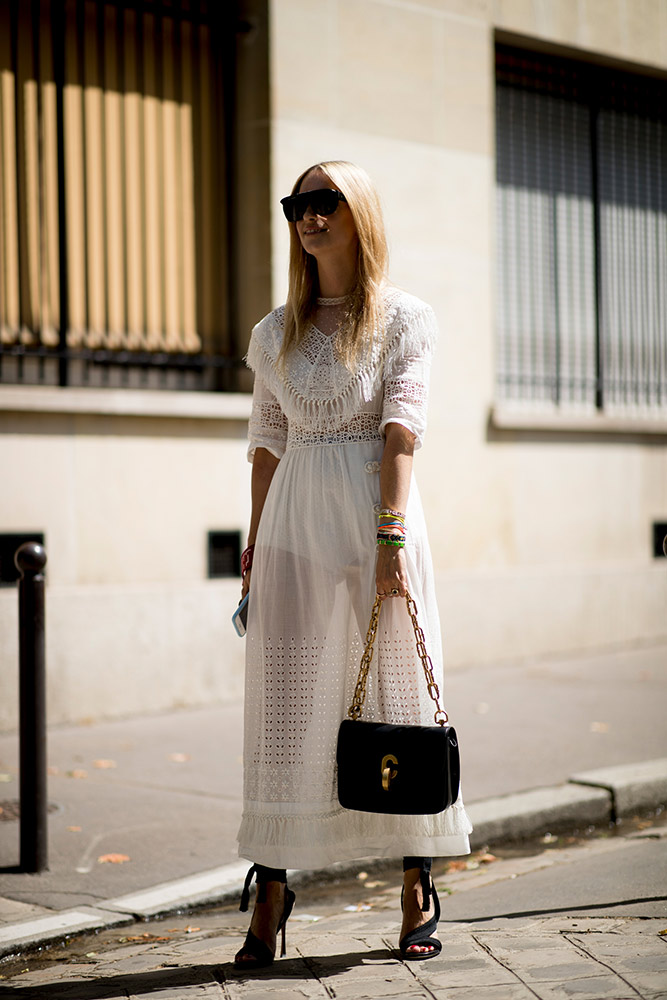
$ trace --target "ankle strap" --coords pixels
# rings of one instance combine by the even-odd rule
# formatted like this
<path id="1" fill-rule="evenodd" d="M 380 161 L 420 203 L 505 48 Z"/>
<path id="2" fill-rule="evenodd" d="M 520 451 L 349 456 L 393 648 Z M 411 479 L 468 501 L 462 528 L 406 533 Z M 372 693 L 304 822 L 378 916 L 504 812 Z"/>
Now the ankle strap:
<path id="1" fill-rule="evenodd" d="M 427 912 L 430 907 L 431 893 L 432 883 L 430 870 L 422 868 L 420 871 L 420 879 L 423 897 L 421 907 L 422 912 Z"/>
<path id="2" fill-rule="evenodd" d="M 239 908 L 241 912 L 247 912 L 249 904 L 249 894 L 253 876 L 256 876 L 258 891 L 257 901 L 261 903 L 266 902 L 266 883 L 272 881 L 276 881 L 287 884 L 286 870 L 269 868 L 259 864 L 253 864 L 247 873 L 242 894 Z"/>

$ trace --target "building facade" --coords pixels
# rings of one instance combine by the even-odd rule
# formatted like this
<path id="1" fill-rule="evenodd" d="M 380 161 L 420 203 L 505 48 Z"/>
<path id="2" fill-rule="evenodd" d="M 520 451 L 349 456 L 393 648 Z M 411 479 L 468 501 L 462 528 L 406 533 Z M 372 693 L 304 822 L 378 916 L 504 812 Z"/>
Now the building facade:
<path id="1" fill-rule="evenodd" d="M 252 324 L 286 296 L 287 236 L 279 201 L 305 166 L 323 159 L 349 159 L 364 165 L 381 190 L 389 233 L 392 280 L 433 305 L 442 329 L 432 375 L 429 430 L 415 467 L 429 523 L 444 632 L 445 663 L 453 668 L 666 641 L 667 563 L 659 555 L 667 524 L 667 3 L 662 0 L 242 0 L 235 4 L 49 2 L 33 19 L 17 1 L 0 3 L 0 463 L 4 486 L 0 498 L 0 727 L 16 725 L 17 622 L 12 553 L 23 538 L 43 538 L 46 547 L 49 714 L 52 722 L 114 716 L 237 697 L 243 686 L 243 645 L 229 623 L 239 592 L 238 559 L 249 517 L 249 470 L 245 444 L 251 382 L 242 362 Z"/>

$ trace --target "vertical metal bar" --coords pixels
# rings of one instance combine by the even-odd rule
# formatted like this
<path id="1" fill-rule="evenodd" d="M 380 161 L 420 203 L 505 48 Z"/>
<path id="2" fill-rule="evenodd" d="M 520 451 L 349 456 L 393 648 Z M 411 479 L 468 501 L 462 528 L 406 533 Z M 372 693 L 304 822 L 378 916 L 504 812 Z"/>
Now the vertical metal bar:
<path id="1" fill-rule="evenodd" d="M 223 168 L 226 228 L 225 264 L 228 307 L 226 311 L 226 318 L 228 333 L 222 353 L 229 357 L 239 357 L 239 322 L 237 233 L 239 225 L 237 187 L 237 153 L 236 130 L 238 126 L 237 91 L 237 46 L 239 42 L 239 6 L 237 2 L 220 8 L 214 6 L 211 24 L 211 46 L 216 78 L 216 91 L 219 98 L 219 112 L 222 116 L 222 133 L 224 137 L 224 164 Z M 216 380 L 216 389 L 232 390 L 236 388 L 237 373 L 235 369 L 221 368 Z M 221 345 L 217 344 L 215 350 L 220 351 Z"/>
<path id="2" fill-rule="evenodd" d="M 108 85 L 108 78 L 105 41 L 106 21 L 105 4 L 97 3 L 95 11 L 95 23 L 97 55 L 98 77 L 102 94 L 101 104 L 102 180 L 102 245 L 104 284 L 104 345 L 108 348 L 109 334 L 111 328 L 109 299 L 110 293 L 110 272 L 108 198 L 107 139 L 106 119 L 107 107 L 106 97 Z M 109 366 L 103 368 L 103 384 L 109 384 Z"/>
<path id="3" fill-rule="evenodd" d="M 67 234 L 65 164 L 64 101 L 65 67 L 65 0 L 55 0 L 52 7 L 53 29 L 52 36 L 54 73 L 56 88 L 57 140 L 58 212 L 59 272 L 59 341 L 58 384 L 63 387 L 68 385 L 67 333 L 69 322 Z"/>
<path id="4" fill-rule="evenodd" d="M 32 873 L 44 871 L 48 866 L 46 721 L 45 617 L 44 568 L 47 561 L 44 547 L 34 542 L 27 542 L 20 546 L 15 555 L 15 563 L 21 574 L 18 587 L 19 597 L 20 787 L 20 866 L 23 871 Z"/>
<path id="5" fill-rule="evenodd" d="M 601 247 L 601 228 L 598 175 L 598 122 L 599 106 L 594 87 L 590 87 L 589 120 L 589 133 L 591 153 L 591 192 L 593 211 L 593 224 L 594 236 L 593 247 L 595 283 L 594 287 L 595 321 L 595 405 L 598 410 L 602 410 L 604 402 L 603 381 L 603 357 L 601 304 L 602 300 L 601 288 L 602 274 Z"/>
<path id="6" fill-rule="evenodd" d="M 43 309 L 46 296 L 46 231 L 44 197 L 45 175 L 43 135 L 44 129 L 44 116 L 41 71 L 41 0 L 31 0 L 32 55 L 37 97 L 37 134 L 38 210 L 39 241 L 38 258 L 38 315 L 32 317 L 33 332 L 37 335 L 38 344 L 42 345 L 42 334 L 44 327 Z M 40 358 L 38 373 L 43 371 L 44 359 Z"/>
<path id="7" fill-rule="evenodd" d="M 16 175 L 17 221 L 17 241 L 16 254 L 19 302 L 18 307 L 18 343 L 21 343 L 23 330 L 26 325 L 26 304 L 25 287 L 28 280 L 28 256 L 25 227 L 21 222 L 25 217 L 25 201 L 24 182 L 25 166 L 22 152 L 25 126 L 22 118 L 21 85 L 19 59 L 19 0 L 10 0 L 10 49 L 11 69 L 14 81 L 15 156 L 14 170 Z M 23 357 L 17 367 L 19 381 L 23 381 Z M 23 204 L 24 209 L 22 214 L 21 208 Z"/>

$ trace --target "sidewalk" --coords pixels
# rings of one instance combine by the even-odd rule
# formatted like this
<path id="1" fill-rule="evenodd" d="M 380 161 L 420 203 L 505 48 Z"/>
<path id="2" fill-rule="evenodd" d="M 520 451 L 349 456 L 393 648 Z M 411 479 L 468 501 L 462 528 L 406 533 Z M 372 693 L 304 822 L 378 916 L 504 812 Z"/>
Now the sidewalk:
<path id="1" fill-rule="evenodd" d="M 31 1000 L 123 1000 L 150 995 L 171 1000 L 291 1000 L 295 997 L 315 998 L 457 1000 L 664 1000 L 667 995 L 666 897 L 656 898 L 655 873 L 664 869 L 667 853 L 667 822 L 631 822 L 623 835 L 536 846 L 525 852 L 500 847 L 498 858 L 473 856 L 464 871 L 437 861 L 433 875 L 443 908 L 438 933 L 443 945 L 442 954 L 426 962 L 402 962 L 396 948 L 400 925 L 400 863 L 379 875 L 363 874 L 332 885 L 311 884 L 297 890 L 296 906 L 287 927 L 287 955 L 265 970 L 236 970 L 231 962 L 245 935 L 248 916 L 239 912 L 236 904 L 76 939 L 68 945 L 1 965 L 0 997 L 25 997 Z"/>
<path id="2" fill-rule="evenodd" d="M 235 836 L 241 810 L 242 780 L 241 753 L 242 705 L 236 704 L 49 731 L 50 790 L 50 871 L 35 876 L 17 872 L 19 823 L 9 818 L 0 824 L 0 956 L 87 929 L 111 926 L 237 896 L 247 864 L 236 856 Z M 667 647 L 661 646 L 595 657 L 451 672 L 446 681 L 446 705 L 460 737 L 464 793 L 475 828 L 474 846 L 546 832 L 598 825 L 667 803 L 667 731 L 664 721 L 667 687 Z M 18 742 L 14 735 L 0 737 L 0 797 L 7 817 L 18 794 L 17 770 Z M 294 882 L 324 877 L 301 872 Z M 602 768 L 616 769 L 603 775 L 587 773 Z M 361 863 L 345 871 L 370 867 Z"/>

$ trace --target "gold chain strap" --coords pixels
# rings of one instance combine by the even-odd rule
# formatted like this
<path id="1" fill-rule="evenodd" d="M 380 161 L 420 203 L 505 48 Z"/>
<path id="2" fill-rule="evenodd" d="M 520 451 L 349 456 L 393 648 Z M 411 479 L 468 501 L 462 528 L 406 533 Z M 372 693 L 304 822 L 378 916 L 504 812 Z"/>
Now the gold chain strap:
<path id="1" fill-rule="evenodd" d="M 352 720 L 358 720 L 361 716 L 365 700 L 367 679 L 373 655 L 374 644 L 377 633 L 380 612 L 382 601 L 377 595 L 372 610 L 359 672 L 352 703 L 347 716 Z M 406 606 L 412 622 L 415 637 L 417 653 L 423 665 L 429 695 L 436 705 L 434 720 L 437 725 L 444 726 L 448 720 L 448 715 L 441 707 L 439 702 L 440 692 L 434 678 L 432 661 L 426 650 L 424 633 L 418 623 L 416 605 L 410 594 L 406 591 Z"/>

